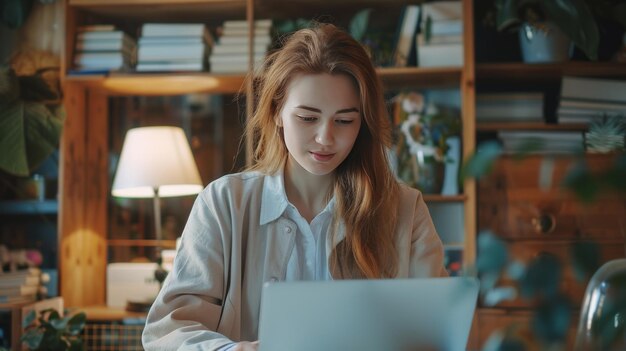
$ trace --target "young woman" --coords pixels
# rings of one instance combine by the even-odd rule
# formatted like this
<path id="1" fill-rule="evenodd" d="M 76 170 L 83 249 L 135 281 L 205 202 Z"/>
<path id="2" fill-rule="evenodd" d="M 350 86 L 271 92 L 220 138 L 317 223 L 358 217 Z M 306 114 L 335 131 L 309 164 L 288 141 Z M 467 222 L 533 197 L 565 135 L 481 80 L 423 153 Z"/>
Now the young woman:
<path id="1" fill-rule="evenodd" d="M 258 89 L 258 105 L 246 128 L 246 135 L 258 141 L 254 154 L 254 167 L 246 172 L 225 176 L 213 182 L 198 196 L 184 231 L 174 267 L 149 313 L 143 338 L 146 350 L 256 350 L 261 289 L 264 282 L 286 280 L 373 279 L 444 276 L 443 250 L 420 192 L 397 183 L 388 165 L 385 149 L 390 146 L 390 122 L 387 115 L 380 82 L 366 52 L 351 36 L 332 25 L 319 25 L 315 28 L 298 31 L 285 42 L 283 48 L 267 57 Z"/>

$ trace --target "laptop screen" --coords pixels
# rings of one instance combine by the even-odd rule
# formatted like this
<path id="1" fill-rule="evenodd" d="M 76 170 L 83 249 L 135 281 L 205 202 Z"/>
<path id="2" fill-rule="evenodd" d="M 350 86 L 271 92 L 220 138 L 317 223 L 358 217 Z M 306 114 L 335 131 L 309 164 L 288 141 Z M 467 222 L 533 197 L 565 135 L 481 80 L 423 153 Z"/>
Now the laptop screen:
<path id="1" fill-rule="evenodd" d="M 369 280 L 311 281 L 267 283 L 263 288 L 260 316 L 259 338 L 261 351 L 320 351 L 349 350 L 372 351 L 388 350 L 395 351 L 434 349 L 439 350 L 465 350 L 478 295 L 479 285 L 477 279 L 465 277 L 440 278 Z"/>

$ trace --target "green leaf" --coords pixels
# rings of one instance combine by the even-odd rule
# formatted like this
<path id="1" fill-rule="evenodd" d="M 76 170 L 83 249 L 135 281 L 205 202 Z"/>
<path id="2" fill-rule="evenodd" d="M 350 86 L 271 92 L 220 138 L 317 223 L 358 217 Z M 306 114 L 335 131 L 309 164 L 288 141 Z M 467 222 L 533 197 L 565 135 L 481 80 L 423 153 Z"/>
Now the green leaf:
<path id="1" fill-rule="evenodd" d="M 491 232 L 487 231 L 482 231 L 478 237 L 478 252 L 476 264 L 477 268 L 479 274 L 484 273 L 498 273 L 498 274 L 504 270 L 508 261 L 508 251 L 503 241 L 501 240 Z"/>
<path id="2" fill-rule="evenodd" d="M 33 310 L 31 310 L 23 319 L 22 324 L 22 328 L 25 329 L 30 326 L 35 322 L 37 316 L 35 311 Z"/>
<path id="3" fill-rule="evenodd" d="M 518 26 L 521 22 L 518 14 L 518 10 L 520 5 L 518 0 L 496 0 L 495 4 L 497 12 L 496 17 L 496 26 L 500 32 L 501 31 L 509 30 L 513 28 Z"/>
<path id="4" fill-rule="evenodd" d="M 529 263 L 525 274 L 520 282 L 520 292 L 522 297 L 531 298 L 537 296 L 545 298 L 550 298 L 556 295 L 558 291 L 562 273 L 562 265 L 558 258 L 551 254 L 539 254 L 533 259 Z"/>
<path id="5" fill-rule="evenodd" d="M 31 170 L 37 167 L 56 150 L 59 144 L 64 121 L 57 117 L 46 107 L 39 103 L 31 102 L 24 105 L 24 131 L 29 170 Z"/>
<path id="6" fill-rule="evenodd" d="M 8 66 L 4 66 L 0 68 L 0 108 L 4 108 L 4 106 L 7 106 L 14 102 L 19 97 L 20 89 L 19 81 L 16 75 L 14 70 Z"/>
<path id="7" fill-rule="evenodd" d="M 43 339 L 44 335 L 44 334 L 37 329 L 31 329 L 24 333 L 20 339 L 29 349 L 34 350 L 38 349 Z"/>
<path id="8" fill-rule="evenodd" d="M 3 150 L 0 154 L 0 169 L 12 174 L 20 176 L 29 176 L 29 171 L 26 150 L 26 142 L 24 134 L 24 103 L 18 102 L 0 110 L 0 150 Z"/>
<path id="9" fill-rule="evenodd" d="M 65 330 L 68 324 L 70 317 L 63 317 L 65 318 L 55 319 L 50 319 L 50 325 L 56 330 L 62 332 Z"/>
<path id="10" fill-rule="evenodd" d="M 532 322 L 532 329 L 534 334 L 541 340 L 547 343 L 551 343 L 564 342 L 566 337 L 572 315 L 571 304 L 567 296 L 555 296 L 554 298 L 544 301 L 538 306 L 533 315 Z"/>
<path id="11" fill-rule="evenodd" d="M 69 349 L 67 350 L 72 351 L 83 351 L 84 349 L 84 345 L 82 341 L 83 340 L 77 339 L 73 340 L 71 340 Z"/>
<path id="12" fill-rule="evenodd" d="M 594 242 L 575 242 L 570 249 L 570 255 L 571 257 L 573 270 L 578 281 L 584 281 L 593 275 L 597 271 L 601 264 L 600 249 L 599 243 Z"/>
<path id="13" fill-rule="evenodd" d="M 597 60 L 597 54 L 599 42 L 599 31 L 594 16 L 584 0 L 571 0 L 567 1 L 557 0 L 551 0 L 547 1 L 542 1 L 541 4 L 545 10 L 547 18 L 558 26 L 564 33 L 568 37 L 584 52 L 589 59 L 593 60 Z"/>
<path id="14" fill-rule="evenodd" d="M 596 198 L 600 189 L 600 185 L 596 178 L 592 174 L 587 164 L 584 159 L 580 159 L 568 172 L 563 180 L 563 184 L 566 188 L 572 190 L 576 197 L 584 203 L 592 203 Z"/>
<path id="15" fill-rule="evenodd" d="M 474 178 L 479 179 L 491 172 L 494 162 L 502 154 L 502 146 L 496 141 L 488 141 L 482 143 L 479 145 L 475 154 L 471 156 L 464 166 L 461 173 L 462 175 L 461 179 Z"/>
<path id="16" fill-rule="evenodd" d="M 40 75 L 33 75 L 29 76 L 18 76 L 21 98 L 24 100 L 31 101 L 54 100 L 60 98 L 57 94 Z"/>
<path id="17" fill-rule="evenodd" d="M 32 0 L 3 0 L 0 4 L 1 8 L 0 12 L 2 16 L 1 20 L 10 28 L 14 29 L 18 28 L 24 24 L 28 15 L 31 10 L 33 2 Z"/>
<path id="18" fill-rule="evenodd" d="M 367 29 L 369 18 L 372 9 L 368 9 L 364 9 L 356 13 L 353 17 L 350 22 L 349 29 L 350 34 L 358 41 L 362 41 Z"/>
<path id="19" fill-rule="evenodd" d="M 69 332 L 72 335 L 78 335 L 83 329 L 86 323 L 86 314 L 82 312 L 75 314 L 69 321 L 69 326 L 68 324 Z"/>

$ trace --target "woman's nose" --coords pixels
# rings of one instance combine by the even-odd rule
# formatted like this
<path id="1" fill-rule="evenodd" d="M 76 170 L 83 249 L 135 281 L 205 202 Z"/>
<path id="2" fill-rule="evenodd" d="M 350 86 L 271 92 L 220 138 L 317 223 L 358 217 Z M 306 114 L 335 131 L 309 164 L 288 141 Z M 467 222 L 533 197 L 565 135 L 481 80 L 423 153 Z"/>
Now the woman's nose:
<path id="1" fill-rule="evenodd" d="M 323 145 L 332 145 L 334 141 L 333 128 L 332 123 L 326 123 L 321 125 L 320 124 L 320 128 L 317 131 L 317 136 L 316 134 L 315 140 L 318 144 Z"/>

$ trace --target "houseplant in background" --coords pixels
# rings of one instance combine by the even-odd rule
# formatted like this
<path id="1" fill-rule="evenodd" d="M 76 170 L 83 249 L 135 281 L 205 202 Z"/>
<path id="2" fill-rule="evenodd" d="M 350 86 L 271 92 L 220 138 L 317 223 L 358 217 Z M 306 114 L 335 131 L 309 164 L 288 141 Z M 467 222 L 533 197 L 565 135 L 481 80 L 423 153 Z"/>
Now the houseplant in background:
<path id="1" fill-rule="evenodd" d="M 21 339 L 21 340 L 28 350 L 39 351 L 80 351 L 84 350 L 84 345 L 81 337 L 81 333 L 86 324 L 86 315 L 83 311 L 75 314 L 70 314 L 66 312 L 64 317 L 60 315 L 58 311 L 54 309 L 47 309 L 40 312 L 38 317 L 36 311 L 31 311 L 24 319 L 22 327 L 26 330 Z"/>
<path id="2" fill-rule="evenodd" d="M 59 63 L 57 58 L 49 54 L 35 51 L 20 53 L 14 56 L 13 65 L 0 67 L 0 147 L 3 151 L 0 155 L 0 171 L 10 175 L 1 177 L 6 186 L 7 179 L 25 180 L 28 184 L 28 178 L 34 170 L 54 152 L 58 147 L 65 117 L 62 101 L 59 79 Z"/>
<path id="3" fill-rule="evenodd" d="M 589 59 L 594 60 L 598 59 L 598 47 L 602 37 L 598 26 L 607 23 L 618 23 L 622 28 L 626 27 L 626 3 L 619 0 L 573 0 L 569 1 L 551 0 L 495 0 L 493 9 L 487 13 L 487 17 L 491 17 L 499 31 L 512 30 L 519 30 L 519 35 L 522 52 L 525 62 L 545 62 L 564 61 L 569 59 L 571 51 L 569 40 L 581 50 Z M 617 36 L 617 40 L 621 40 L 621 36 Z"/>

